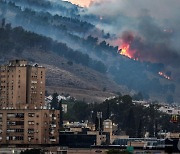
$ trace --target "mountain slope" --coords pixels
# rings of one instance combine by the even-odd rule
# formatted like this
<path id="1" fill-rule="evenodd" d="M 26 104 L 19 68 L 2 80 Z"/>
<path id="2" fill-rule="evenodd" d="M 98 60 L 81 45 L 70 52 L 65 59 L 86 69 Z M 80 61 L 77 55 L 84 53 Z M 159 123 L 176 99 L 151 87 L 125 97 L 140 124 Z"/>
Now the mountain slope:
<path id="1" fill-rule="evenodd" d="M 41 45 L 46 42 L 47 45 L 51 43 L 53 47 L 58 44 L 61 50 L 68 50 L 69 55 L 72 55 L 74 51 L 72 49 L 68 49 L 65 45 L 55 42 L 48 38 L 32 33 L 24 31 L 21 27 L 11 29 L 8 24 L 4 28 L 0 28 L 0 54 L 1 58 L 0 60 L 1 64 L 5 63 L 11 59 L 26 59 L 33 63 L 38 63 L 46 67 L 47 69 L 46 83 L 47 89 L 51 93 L 56 91 L 60 93 L 67 93 L 72 95 L 81 100 L 86 99 L 88 102 L 95 101 L 99 102 L 110 96 L 116 95 L 111 92 L 121 92 L 126 90 L 120 87 L 111 80 L 106 77 L 99 69 L 100 72 L 97 71 L 98 65 L 94 68 L 90 66 L 85 63 L 79 62 L 74 59 L 74 57 L 70 57 L 67 55 L 60 55 Z M 89 58 L 89 62 L 93 65 L 93 62 L 101 64 L 101 62 L 94 61 Z M 86 56 L 82 54 L 78 54 L 83 57 Z"/>
<path id="2" fill-rule="evenodd" d="M 60 67 L 63 69 L 58 71 L 64 79 L 75 74 L 74 81 L 70 81 L 64 82 L 64 86 L 68 86 L 72 84 L 74 88 L 93 89 L 111 89 L 112 92 L 116 91 L 117 84 L 126 86 L 131 90 L 140 91 L 145 94 L 148 94 L 155 99 L 160 100 L 166 100 L 166 97 L 170 95 L 175 97 L 177 102 L 179 98 L 177 89 L 179 85 L 175 86 L 175 82 L 172 80 L 167 80 L 157 74 L 164 71 L 164 65 L 135 61 L 119 55 L 117 47 L 114 47 L 102 40 L 109 37 L 101 31 L 95 28 L 92 24 L 82 21 L 78 17 L 77 19 L 73 16 L 63 15 L 65 16 L 56 15 L 46 12 L 46 6 L 40 5 L 43 11 L 39 11 L 34 5 L 38 5 L 41 0 L 36 1 L 26 0 L 24 2 L 34 2 L 27 5 L 28 9 L 21 3 L 17 4 L 18 0 L 13 3 L 7 3 L 7 0 L 5 1 L 1 1 L 0 10 L 0 18 L 6 18 L 6 22 L 11 22 L 13 27 L 17 26 L 21 26 L 26 30 L 44 35 L 45 37 L 37 35 L 33 33 L 24 33 L 22 28 L 18 28 L 12 29 L 15 33 L 9 37 L 20 36 L 13 40 L 8 40 L 7 42 L 2 39 L 2 46 L 0 50 L 2 53 L 6 51 L 11 52 L 10 57 L 13 54 L 19 57 L 25 57 L 33 61 L 37 61 L 40 63 L 47 63 L 51 69 L 54 67 Z M 50 64 L 46 61 L 42 62 L 43 58 L 39 60 L 31 57 L 36 57 L 34 50 L 44 53 L 48 53 L 50 58 L 52 56 L 57 58 L 56 62 L 62 60 L 62 58 L 67 60 L 62 63 L 69 64 L 65 68 L 57 63 L 58 62 Z M 100 77 L 97 81 L 92 78 L 87 78 L 89 73 L 89 68 L 95 72 L 92 76 Z M 73 71 L 81 66 L 82 66 L 84 71 L 76 75 L 78 71 Z M 103 78 L 113 81 L 113 84 L 105 84 L 106 80 L 100 80 Z M 99 37 L 87 36 L 97 32 Z M 6 25 L 6 29 L 10 29 L 10 25 Z M 86 80 L 84 80 L 84 73 L 86 76 Z M 56 78 L 55 81 L 61 80 Z M 33 54 L 30 57 L 29 54 Z"/>

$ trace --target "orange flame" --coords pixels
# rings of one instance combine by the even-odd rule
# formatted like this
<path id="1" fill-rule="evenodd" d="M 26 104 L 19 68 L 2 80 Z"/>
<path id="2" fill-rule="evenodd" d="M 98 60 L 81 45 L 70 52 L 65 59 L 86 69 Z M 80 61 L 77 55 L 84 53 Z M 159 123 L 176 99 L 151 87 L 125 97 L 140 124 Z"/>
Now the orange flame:
<path id="1" fill-rule="evenodd" d="M 126 43 L 123 43 L 119 48 L 119 52 L 120 54 L 125 56 L 131 59 L 137 60 L 139 59 L 135 57 L 136 50 L 134 50 L 130 49 L 130 44 Z"/>

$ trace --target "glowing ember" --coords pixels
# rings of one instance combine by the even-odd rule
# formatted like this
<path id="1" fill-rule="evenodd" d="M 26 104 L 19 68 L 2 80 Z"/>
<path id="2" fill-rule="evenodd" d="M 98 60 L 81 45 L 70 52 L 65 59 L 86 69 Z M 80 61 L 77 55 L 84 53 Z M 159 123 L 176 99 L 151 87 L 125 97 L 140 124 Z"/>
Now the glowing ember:
<path id="1" fill-rule="evenodd" d="M 171 77 L 170 77 L 164 73 L 163 72 L 159 72 L 158 74 L 166 79 L 171 80 L 172 80 Z"/>

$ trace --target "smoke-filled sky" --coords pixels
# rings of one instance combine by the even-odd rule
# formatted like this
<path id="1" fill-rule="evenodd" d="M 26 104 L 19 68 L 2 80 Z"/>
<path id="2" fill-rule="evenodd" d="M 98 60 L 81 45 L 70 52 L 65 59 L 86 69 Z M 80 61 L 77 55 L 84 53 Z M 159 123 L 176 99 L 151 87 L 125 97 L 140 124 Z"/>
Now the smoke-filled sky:
<path id="1" fill-rule="evenodd" d="M 89 6 L 85 14 L 93 14 L 99 16 L 100 20 L 96 26 L 112 34 L 116 34 L 116 40 L 114 41 L 115 45 L 119 45 L 123 38 L 123 36 L 130 37 L 131 41 L 126 43 L 131 43 L 131 49 L 137 51 L 136 57 L 140 55 L 139 59 L 147 61 L 160 62 L 169 65 L 173 67 L 180 67 L 180 4 L 180 0 L 92 0 L 69 0 L 82 6 Z"/>

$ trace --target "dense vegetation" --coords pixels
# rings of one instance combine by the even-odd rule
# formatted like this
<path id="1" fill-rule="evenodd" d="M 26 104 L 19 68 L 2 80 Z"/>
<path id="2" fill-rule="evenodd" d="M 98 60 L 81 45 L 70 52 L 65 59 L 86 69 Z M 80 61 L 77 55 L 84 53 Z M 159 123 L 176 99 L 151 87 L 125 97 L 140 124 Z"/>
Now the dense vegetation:
<path id="1" fill-rule="evenodd" d="M 91 68 L 102 73 L 106 73 L 106 68 L 104 64 L 102 62 L 91 59 L 87 54 L 84 54 L 80 52 L 72 50 L 72 49 L 67 47 L 66 44 L 61 43 L 54 41 L 50 38 L 45 37 L 31 32 L 24 31 L 22 27 L 11 28 L 11 24 L 5 24 L 5 22 L 3 18 L 2 23 L 0 30 L 0 53 L 1 55 L 14 52 L 18 55 L 19 55 L 25 50 L 31 48 L 33 53 L 33 48 L 38 48 L 46 52 L 52 51 L 58 54 L 59 55 L 64 57 L 71 61 Z"/>
<path id="2" fill-rule="evenodd" d="M 66 16 L 75 17 L 73 18 L 78 18 L 79 16 L 78 7 L 73 5 L 72 4 L 68 2 L 56 1 L 52 2 L 51 0 L 51 2 L 47 0 L 22 0 L 24 1 L 20 0 L 5 0 L 9 2 L 15 3 L 20 6 L 21 5 L 25 6 L 26 7 L 30 7 L 28 8 L 34 9 L 38 11 L 45 12 L 49 12 L 53 14 L 60 14 Z"/>
<path id="3" fill-rule="evenodd" d="M 82 21 L 78 14 L 78 8 L 74 6 L 64 6 L 63 2 L 56 4 L 49 2 L 51 1 L 36 0 L 27 0 L 23 1 L 17 0 L 16 1 L 10 0 L 0 1 L 0 9 L 2 13 L 0 17 L 5 18 L 12 23 L 13 27 L 21 25 L 25 29 L 32 32 L 34 38 L 35 34 L 36 33 L 53 39 L 59 41 L 52 44 L 52 40 L 50 41 L 44 40 L 39 37 L 40 41 L 35 38 L 38 43 L 34 42 L 34 46 L 38 46 L 46 51 L 50 50 L 59 54 L 69 59 L 69 64 L 71 65 L 75 62 L 94 69 L 100 72 L 105 73 L 118 84 L 127 86 L 130 89 L 137 91 L 141 91 L 143 95 L 148 92 L 149 96 L 153 95 L 165 95 L 164 100 L 168 100 L 168 102 L 174 102 L 174 95 L 176 88 L 175 84 L 170 81 L 161 82 L 158 72 L 165 70 L 165 66 L 161 64 L 153 64 L 149 62 L 142 62 L 136 61 L 129 59 L 123 57 L 117 53 L 119 47 L 115 47 L 109 44 L 107 40 L 111 38 L 110 34 L 106 34 L 102 31 L 95 28 L 95 26 L 85 21 Z M 19 44 L 13 47 L 19 53 L 23 50 Z M 7 46 L 7 42 L 3 42 L 5 48 L 11 48 L 12 49 L 13 45 Z M 62 6 L 62 10 L 56 14 L 56 10 L 60 10 Z M 9 12 L 14 15 L 9 16 Z M 60 13 L 65 12 L 65 15 Z M 74 51 L 77 49 L 79 52 Z M 68 13 L 68 10 L 72 10 Z M 57 43 L 62 42 L 64 43 Z"/>
<path id="4" fill-rule="evenodd" d="M 126 131 L 125 132 L 132 137 L 141 137 L 146 133 L 144 132 L 149 132 L 151 137 L 156 136 L 158 131 L 162 130 L 167 132 L 169 131 L 173 132 L 179 130 L 179 127 L 177 123 L 172 123 L 170 122 L 171 118 L 171 116 L 163 113 L 157 110 L 159 106 L 158 104 L 151 104 L 147 107 L 145 107 L 141 105 L 135 104 L 132 102 L 132 98 L 128 95 L 124 95 L 126 96 L 120 96 L 113 99 L 107 100 L 100 104 L 92 103 L 94 104 L 87 104 L 84 102 L 74 101 L 76 102 L 68 102 L 68 110 L 67 114 L 64 115 L 64 120 L 77 121 L 83 121 L 88 120 L 94 122 L 95 122 L 96 117 L 96 113 L 99 111 L 103 112 L 103 119 L 105 119 L 110 118 L 113 122 L 118 124 L 118 131 L 113 133 L 118 134 L 122 131 Z"/>

